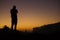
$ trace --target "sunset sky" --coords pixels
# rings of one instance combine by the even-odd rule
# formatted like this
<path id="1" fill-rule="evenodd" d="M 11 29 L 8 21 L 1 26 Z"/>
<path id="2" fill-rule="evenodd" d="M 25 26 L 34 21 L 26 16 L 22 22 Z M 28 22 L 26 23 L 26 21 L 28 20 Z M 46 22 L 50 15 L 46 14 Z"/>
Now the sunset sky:
<path id="1" fill-rule="evenodd" d="M 9 26 L 10 29 L 11 23 L 11 16 L 10 11 L 14 4 L 15 5 L 16 5 L 18 12 L 18 22 L 17 29 L 20 30 L 31 30 L 32 28 L 44 25 L 53 23 L 60 22 L 60 1 L 58 0 L 0 0 L 0 28 L 1 28 L 5 25 Z"/>

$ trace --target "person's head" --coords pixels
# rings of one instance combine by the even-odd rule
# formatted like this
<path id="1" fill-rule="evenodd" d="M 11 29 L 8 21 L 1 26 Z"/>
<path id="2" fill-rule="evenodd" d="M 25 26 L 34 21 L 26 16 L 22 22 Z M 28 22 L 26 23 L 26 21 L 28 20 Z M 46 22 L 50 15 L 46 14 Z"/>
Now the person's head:
<path id="1" fill-rule="evenodd" d="M 13 9 L 16 9 L 16 6 L 14 4 Z"/>

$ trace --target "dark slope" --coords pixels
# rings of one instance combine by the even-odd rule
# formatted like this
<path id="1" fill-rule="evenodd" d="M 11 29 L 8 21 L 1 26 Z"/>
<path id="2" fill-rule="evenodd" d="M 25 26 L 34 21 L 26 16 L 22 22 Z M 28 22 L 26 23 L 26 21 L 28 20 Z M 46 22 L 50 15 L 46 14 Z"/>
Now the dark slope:
<path id="1" fill-rule="evenodd" d="M 51 34 L 55 32 L 59 32 L 60 30 L 60 22 L 58 22 L 58 23 L 45 25 L 40 27 L 33 28 L 33 32 L 35 32 L 45 34 Z"/>
<path id="2" fill-rule="evenodd" d="M 13 40 L 55 40 L 60 39 L 59 35 L 60 37 L 60 22 L 58 23 L 45 25 L 41 27 L 38 27 L 34 28 L 32 32 L 31 33 L 29 32 L 24 32 L 16 30 L 12 30 L 5 25 L 3 29 L 0 29 L 0 39 L 10 40 L 8 39 Z"/>

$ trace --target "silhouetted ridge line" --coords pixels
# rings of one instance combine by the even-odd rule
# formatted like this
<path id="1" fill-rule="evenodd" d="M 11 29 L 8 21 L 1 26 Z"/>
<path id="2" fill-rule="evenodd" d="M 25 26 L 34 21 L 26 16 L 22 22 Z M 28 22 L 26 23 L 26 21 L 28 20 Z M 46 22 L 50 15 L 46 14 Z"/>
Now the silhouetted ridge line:
<path id="1" fill-rule="evenodd" d="M 40 27 L 37 27 L 33 28 L 33 32 L 45 34 L 50 34 L 55 32 L 60 31 L 60 22 L 58 22 L 58 23 L 45 25 Z"/>
<path id="2" fill-rule="evenodd" d="M 28 32 L 24 32 L 16 30 L 12 30 L 9 28 L 7 28 L 9 27 L 5 25 L 4 28 L 0 29 L 0 40 L 2 38 L 6 40 L 7 38 L 9 40 L 10 39 L 23 40 L 51 40 L 60 39 L 59 37 L 60 35 L 60 22 L 58 23 L 46 25 L 39 27 L 34 28 L 32 32 L 33 33 Z"/>

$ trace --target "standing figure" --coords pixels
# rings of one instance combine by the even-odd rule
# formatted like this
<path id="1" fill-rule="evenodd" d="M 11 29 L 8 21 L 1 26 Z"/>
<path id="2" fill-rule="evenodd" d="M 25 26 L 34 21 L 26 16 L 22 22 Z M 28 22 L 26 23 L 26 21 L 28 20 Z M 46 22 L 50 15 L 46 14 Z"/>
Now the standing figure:
<path id="1" fill-rule="evenodd" d="M 18 9 L 17 11 L 15 4 L 11 10 L 10 9 L 11 17 L 11 29 L 14 30 L 12 29 L 16 30 L 17 24 L 17 17 Z"/>

